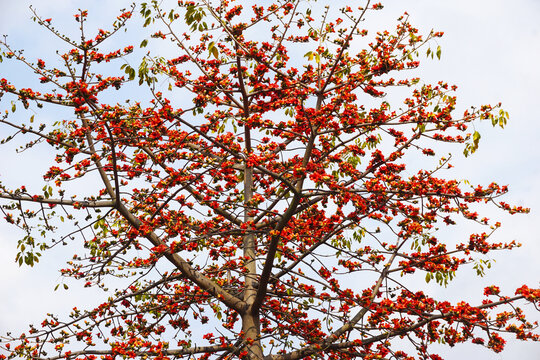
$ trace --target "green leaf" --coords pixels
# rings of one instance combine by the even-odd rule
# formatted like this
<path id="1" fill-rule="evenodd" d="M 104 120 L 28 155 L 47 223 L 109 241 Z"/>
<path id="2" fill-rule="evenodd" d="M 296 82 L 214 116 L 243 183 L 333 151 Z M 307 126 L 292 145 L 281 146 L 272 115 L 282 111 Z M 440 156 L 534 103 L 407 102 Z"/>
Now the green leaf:
<path id="1" fill-rule="evenodd" d="M 148 43 L 148 41 L 149 40 L 145 39 L 141 42 L 140 47 L 141 48 L 146 47 Z"/>
<path id="2" fill-rule="evenodd" d="M 218 60 L 219 52 L 213 41 L 208 44 L 209 57 L 210 55 L 212 56 Z"/>
<path id="3" fill-rule="evenodd" d="M 479 132 L 475 131 L 472 135 L 472 142 L 466 144 L 465 148 L 463 152 L 466 157 L 471 154 L 473 153 L 478 149 L 481 136 Z"/>
<path id="4" fill-rule="evenodd" d="M 437 48 L 436 55 L 439 60 L 440 60 L 441 56 L 441 48 L 439 45 Z"/>

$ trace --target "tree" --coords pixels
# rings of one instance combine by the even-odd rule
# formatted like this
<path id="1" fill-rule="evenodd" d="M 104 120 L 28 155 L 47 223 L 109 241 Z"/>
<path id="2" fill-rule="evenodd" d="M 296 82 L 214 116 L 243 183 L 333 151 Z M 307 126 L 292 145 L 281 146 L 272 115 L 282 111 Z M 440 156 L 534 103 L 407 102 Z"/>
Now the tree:
<path id="1" fill-rule="evenodd" d="M 512 296 L 501 295 L 497 285 L 486 288 L 483 304 L 451 303 L 420 291 L 417 277 L 445 286 L 459 269 L 472 264 L 480 275 L 489 263 L 482 255 L 519 245 L 489 242 L 489 236 L 501 225 L 478 214 L 490 204 L 514 214 L 528 210 L 498 200 L 508 189 L 495 183 L 475 187 L 442 175 L 449 173 L 450 157 L 434 158 L 442 143 L 463 144 L 465 155 L 476 151 L 481 135 L 467 128 L 475 120 L 486 120 L 503 127 L 509 115 L 497 105 L 470 109 L 455 117 L 455 87 L 442 83 L 431 85 L 400 75 L 419 66 L 419 52 L 440 58 L 440 48 L 431 48 L 440 31 L 421 36 L 404 15 L 393 32 L 379 32 L 374 38 L 361 26 L 363 18 L 383 5 L 367 2 L 359 8 L 344 7 L 337 15 L 328 8 L 297 1 L 278 1 L 270 5 L 243 6 L 238 2 L 181 2 L 169 10 L 152 1 L 122 12 L 110 28 L 88 37 L 86 10 L 75 15 L 82 40 L 72 40 L 54 28 L 54 21 L 34 13 L 34 20 L 66 43 L 70 49 L 60 55 L 61 66 L 47 65 L 55 60 L 28 60 L 4 40 L 2 57 L 23 61 L 42 83 L 39 92 L 0 80 L 1 95 L 12 102 L 0 122 L 13 131 L 4 143 L 20 136 L 30 137 L 25 148 L 48 149 L 57 161 L 44 175 L 43 193 L 0 185 L 5 220 L 24 231 L 16 261 L 32 266 L 43 251 L 64 243 L 84 244 L 61 274 L 105 291 L 105 300 L 93 310 L 74 309 L 66 321 L 53 314 L 21 336 L 4 336 L 2 358 L 23 357 L 35 359 L 154 358 L 236 358 L 288 360 L 322 357 L 331 359 L 356 358 L 437 359 L 428 346 L 436 341 L 452 345 L 468 340 L 501 352 L 508 332 L 523 340 L 539 340 L 516 302 L 539 304 L 540 290 L 522 286 Z M 136 68 L 126 61 L 134 46 L 107 52 L 100 51 L 136 12 L 153 32 L 152 38 L 170 40 L 178 53 L 169 57 L 147 54 Z M 68 108 L 73 117 L 36 126 L 12 119 L 17 103 L 30 110 Z M 462 225 L 466 221 L 476 222 L 487 229 L 457 243 L 440 240 L 438 230 Z M 133 94 L 133 82 L 148 91 L 152 98 L 118 103 L 118 90 Z M 385 95 L 399 87 L 412 90 L 395 111 Z M 56 232 L 69 226 L 73 228 L 58 238 Z M 118 59 L 125 60 L 119 69 L 111 65 Z"/>

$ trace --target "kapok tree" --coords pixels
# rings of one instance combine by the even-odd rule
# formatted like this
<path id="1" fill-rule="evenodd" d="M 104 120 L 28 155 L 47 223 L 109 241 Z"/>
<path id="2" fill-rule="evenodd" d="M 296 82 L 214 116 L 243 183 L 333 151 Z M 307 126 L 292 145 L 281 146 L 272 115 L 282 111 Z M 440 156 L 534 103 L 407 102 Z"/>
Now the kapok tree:
<path id="1" fill-rule="evenodd" d="M 49 65 L 55 57 L 31 60 L 2 40 L 3 56 L 25 63 L 41 82 L 40 89 L 21 88 L 2 78 L 3 107 L 11 100 L 27 109 L 54 114 L 59 107 L 73 111 L 68 118 L 35 126 L 6 111 L 0 121 L 9 138 L 28 137 L 27 148 L 50 152 L 57 160 L 43 176 L 43 194 L 25 187 L 0 188 L 5 220 L 24 230 L 16 261 L 33 266 L 42 251 L 65 242 L 80 247 L 61 274 L 105 290 L 102 304 L 84 311 L 74 308 L 68 319 L 51 315 L 21 336 L 4 335 L 0 358 L 54 359 L 189 358 L 290 360 L 301 359 L 440 359 L 430 351 L 430 344 L 473 342 L 498 352 L 503 349 L 505 332 L 523 340 L 539 340 L 516 302 L 539 304 L 540 290 L 522 286 L 512 295 L 501 295 L 498 286 L 486 287 L 481 305 L 435 298 L 417 288 L 432 279 L 444 286 L 458 270 L 473 265 L 481 272 L 483 254 L 518 245 L 490 242 L 489 235 L 501 225 L 477 213 L 491 204 L 511 213 L 527 211 L 497 200 L 508 188 L 494 184 L 473 187 L 447 177 L 450 157 L 432 161 L 441 143 L 461 144 L 469 154 L 478 147 L 479 134 L 467 130 L 471 121 L 486 120 L 503 127 L 508 115 L 497 106 L 483 105 L 456 117 L 454 87 L 442 82 L 432 86 L 400 74 L 419 66 L 418 53 L 441 55 L 430 47 L 441 32 L 420 35 L 404 15 L 393 32 L 381 32 L 373 36 L 361 27 L 364 17 L 383 6 L 366 2 L 362 7 L 333 10 L 301 1 L 280 1 L 243 6 L 241 2 L 180 1 L 170 9 L 162 9 L 156 0 L 121 13 L 110 29 L 90 36 L 86 30 L 87 11 L 75 15 L 82 39 L 72 40 L 54 28 L 54 21 L 35 14 L 34 21 L 65 42 L 70 49 L 58 55 L 62 66 Z M 138 12 L 156 40 L 164 39 L 173 56 L 148 53 L 136 67 L 127 55 L 134 50 L 130 44 L 116 51 L 99 51 Z M 439 238 L 437 230 L 471 221 L 487 228 L 455 243 Z M 402 103 L 391 108 L 384 95 L 397 87 L 410 91 Z M 121 93 L 140 95 L 142 88 L 148 91 L 142 98 L 119 103 Z M 420 169 L 405 165 L 410 159 L 429 165 Z"/>

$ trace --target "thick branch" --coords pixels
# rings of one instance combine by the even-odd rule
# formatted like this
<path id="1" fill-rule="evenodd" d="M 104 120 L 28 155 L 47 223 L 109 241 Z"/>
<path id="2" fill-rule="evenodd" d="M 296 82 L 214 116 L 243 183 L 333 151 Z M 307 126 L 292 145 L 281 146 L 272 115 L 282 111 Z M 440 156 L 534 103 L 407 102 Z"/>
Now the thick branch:
<path id="1" fill-rule="evenodd" d="M 246 305 L 243 301 L 232 295 L 219 286 L 214 282 L 196 270 L 185 260 L 180 255 L 167 252 L 164 255 L 184 276 L 192 281 L 204 290 L 210 293 L 228 307 L 240 313 L 244 311 Z M 134 228 L 139 229 L 143 223 L 134 215 L 120 202 L 118 205 L 118 210 L 120 213 Z M 162 245 L 167 245 L 153 232 L 149 232 L 144 236 L 156 247 Z"/>
<path id="2" fill-rule="evenodd" d="M 135 356 L 139 357 L 156 356 L 178 356 L 221 352 L 234 350 L 233 345 L 216 345 L 212 346 L 198 346 L 182 349 L 164 349 L 158 352 L 152 351 L 134 351 Z M 109 350 L 93 350 L 90 349 L 86 350 L 69 352 L 69 355 L 59 355 L 45 358 L 39 357 L 33 358 L 37 360 L 49 360 L 68 359 L 75 358 L 82 355 L 118 355 L 117 351 Z"/>
<path id="3" fill-rule="evenodd" d="M 272 355 L 266 356 L 264 360 L 297 360 L 314 354 L 324 349 L 331 349 L 335 350 L 368 345 L 383 340 L 392 338 L 409 333 L 435 320 L 445 319 L 455 315 L 451 312 L 433 315 L 410 326 L 396 331 L 389 331 L 373 337 L 359 341 L 348 341 L 336 343 L 327 343 L 324 341 L 321 343 L 313 344 L 304 348 L 282 355 Z M 501 305 L 510 303 L 524 298 L 523 294 L 514 297 L 505 299 L 500 301 L 481 305 L 475 308 L 480 310 L 495 307 Z"/>
<path id="4" fill-rule="evenodd" d="M 111 200 L 86 200 L 64 199 L 60 199 L 46 198 L 43 196 L 33 196 L 22 194 L 12 194 L 4 192 L 0 194 L 0 198 L 21 201 L 55 205 L 61 205 L 83 207 L 91 208 L 108 207 L 114 207 L 115 202 Z"/>

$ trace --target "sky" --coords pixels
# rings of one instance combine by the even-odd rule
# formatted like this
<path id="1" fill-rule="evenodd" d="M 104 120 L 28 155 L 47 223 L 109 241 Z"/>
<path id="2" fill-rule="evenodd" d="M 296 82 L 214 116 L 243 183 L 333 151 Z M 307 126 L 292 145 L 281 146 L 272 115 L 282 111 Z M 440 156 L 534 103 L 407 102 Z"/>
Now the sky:
<path id="1" fill-rule="evenodd" d="M 425 32 L 433 29 L 445 32 L 445 36 L 436 42 L 443 48 L 441 61 L 424 61 L 420 73 L 425 82 L 443 80 L 458 85 L 458 106 L 464 108 L 469 105 L 502 102 L 504 109 L 510 113 L 510 120 L 506 129 L 493 128 L 487 123 L 475 125 L 482 135 L 479 151 L 466 159 L 457 152 L 453 161 L 457 178 L 468 179 L 473 183 L 490 183 L 509 184 L 510 192 L 505 198 L 506 202 L 532 208 L 529 215 L 507 216 L 497 212 L 492 214 L 502 220 L 503 226 L 494 239 L 507 242 L 514 239 L 524 244 L 520 249 L 491 255 L 496 262 L 484 278 L 463 275 L 447 288 L 438 290 L 445 296 L 456 297 L 476 292 L 484 286 L 497 283 L 508 293 L 525 283 L 533 287 L 539 286 L 540 262 L 540 244 L 537 225 L 540 221 L 540 149 L 538 138 L 540 134 L 540 116 L 538 110 L 540 75 L 540 20 L 540 0 L 505 1 L 501 0 L 448 1 L 434 0 L 384 0 L 385 10 L 366 22 L 370 27 L 394 29 L 396 17 L 407 11 L 413 24 Z M 67 292 L 52 292 L 53 287 L 61 280 L 57 271 L 63 264 L 62 255 L 71 253 L 62 249 L 46 257 L 34 268 L 20 268 L 14 264 L 17 238 L 20 234 L 0 222 L 0 278 L 3 290 L 0 296 L 0 332 L 21 329 L 22 324 L 40 321 L 46 312 L 61 313 L 76 304 L 92 303 L 92 294 L 81 290 Z M 8 34 L 10 43 L 27 50 L 27 56 L 45 51 L 52 51 L 58 43 L 29 19 L 31 15 L 28 6 L 33 3 L 44 18 L 69 19 L 66 26 L 72 26 L 75 34 L 75 24 L 71 17 L 78 8 L 89 8 L 92 21 L 106 24 L 117 15 L 117 9 L 129 6 L 130 1 L 78 0 L 0 0 L 0 35 Z M 505 352 L 498 354 L 468 344 L 441 351 L 449 360 L 468 358 L 473 354 L 478 360 L 491 359 L 510 359 L 535 360 L 540 358 L 540 345 L 513 341 L 509 343 Z M 23 161 L 12 153 L 2 153 L 0 160 L 0 180 L 10 182 L 30 175 L 29 169 L 39 167 L 42 160 L 27 154 Z M 15 74 L 3 74 L 0 66 L 0 77 L 10 77 Z M 461 229 L 464 234 L 470 229 Z"/>

